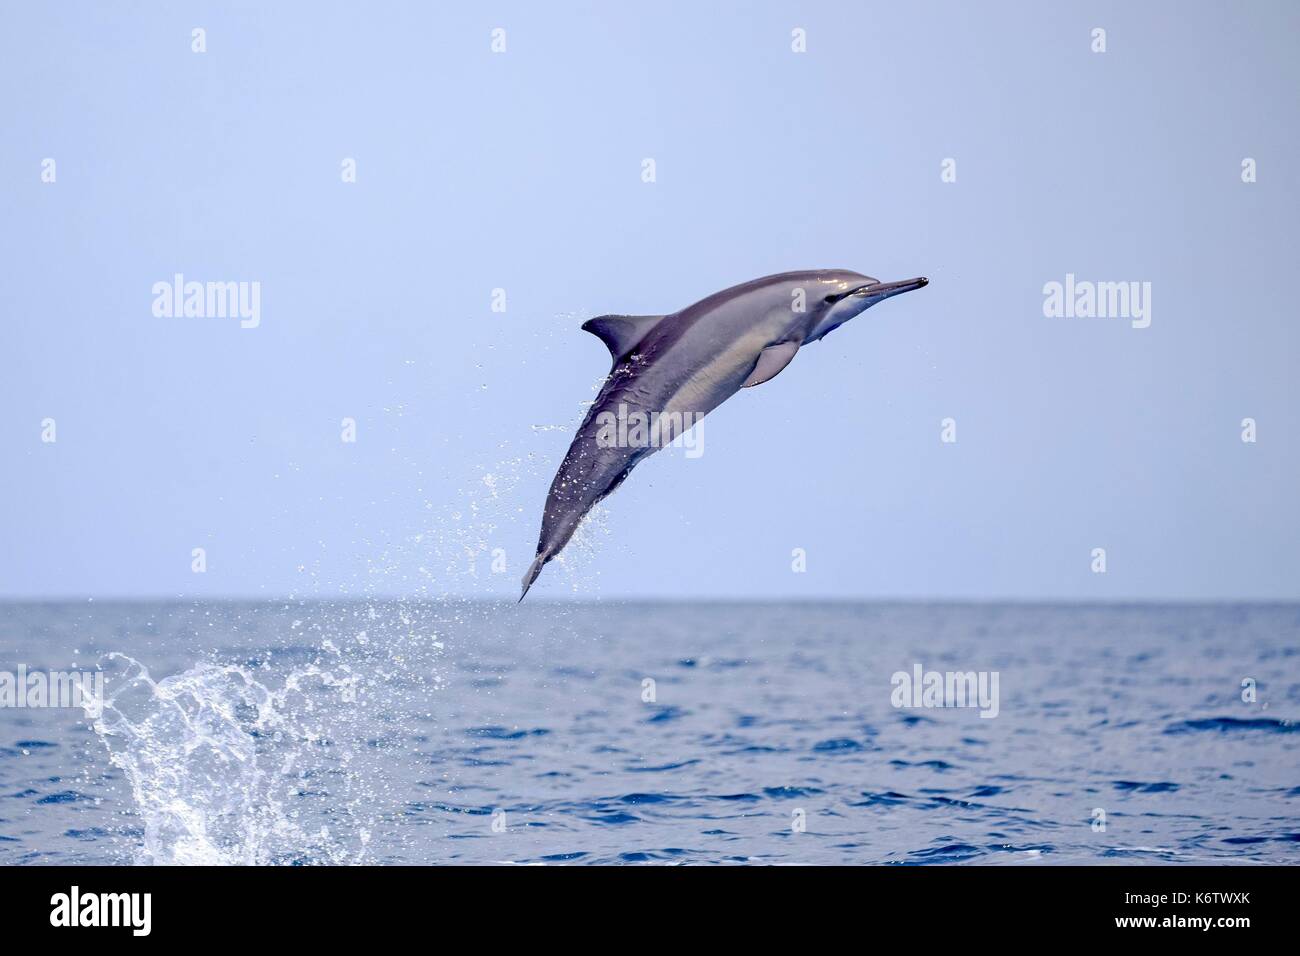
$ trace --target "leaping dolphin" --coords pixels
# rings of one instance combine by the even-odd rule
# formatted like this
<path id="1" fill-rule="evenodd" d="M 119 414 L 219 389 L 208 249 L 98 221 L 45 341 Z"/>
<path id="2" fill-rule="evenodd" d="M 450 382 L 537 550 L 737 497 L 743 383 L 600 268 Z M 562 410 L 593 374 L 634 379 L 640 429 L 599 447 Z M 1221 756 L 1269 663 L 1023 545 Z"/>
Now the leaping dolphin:
<path id="1" fill-rule="evenodd" d="M 521 602 L 542 569 L 567 544 L 585 515 L 623 482 L 638 462 L 675 438 L 661 429 L 686 429 L 738 391 L 771 380 L 789 364 L 801 345 L 812 343 L 885 298 L 924 287 L 929 280 L 922 277 L 887 283 L 846 269 L 785 272 L 735 285 L 670 315 L 605 315 L 590 319 L 581 327 L 601 338 L 614 360 L 611 372 L 586 415 L 549 489 L 535 558 L 522 580 Z M 606 423 L 617 414 L 624 421 L 638 413 L 656 422 L 646 440 L 614 442 Z"/>

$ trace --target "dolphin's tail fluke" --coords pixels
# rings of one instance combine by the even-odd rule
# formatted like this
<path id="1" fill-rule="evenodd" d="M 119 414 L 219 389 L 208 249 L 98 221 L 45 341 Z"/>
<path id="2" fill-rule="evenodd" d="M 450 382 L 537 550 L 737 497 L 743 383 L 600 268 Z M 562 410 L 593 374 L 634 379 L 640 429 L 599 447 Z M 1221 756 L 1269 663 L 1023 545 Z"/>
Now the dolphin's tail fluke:
<path id="1" fill-rule="evenodd" d="M 546 553 L 539 553 L 531 564 L 522 581 L 522 591 L 519 603 L 523 600 L 532 585 L 539 575 L 547 559 Z"/>

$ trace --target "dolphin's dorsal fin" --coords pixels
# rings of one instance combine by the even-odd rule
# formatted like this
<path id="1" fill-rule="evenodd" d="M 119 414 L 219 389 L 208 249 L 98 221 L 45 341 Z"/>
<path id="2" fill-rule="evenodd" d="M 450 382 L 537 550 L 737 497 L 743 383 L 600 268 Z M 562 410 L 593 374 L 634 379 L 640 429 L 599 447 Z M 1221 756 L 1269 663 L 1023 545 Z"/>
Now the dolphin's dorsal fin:
<path id="1" fill-rule="evenodd" d="M 792 341 L 788 341 L 767 347 L 760 354 L 756 366 L 741 387 L 752 387 L 763 383 L 773 378 L 783 370 L 791 361 L 799 348 L 799 343 Z"/>
<path id="2" fill-rule="evenodd" d="M 634 348 L 664 316 L 660 315 L 604 315 L 592 318 L 583 324 L 582 329 L 599 337 L 609 349 L 612 359 L 616 363 L 630 353 Z"/>

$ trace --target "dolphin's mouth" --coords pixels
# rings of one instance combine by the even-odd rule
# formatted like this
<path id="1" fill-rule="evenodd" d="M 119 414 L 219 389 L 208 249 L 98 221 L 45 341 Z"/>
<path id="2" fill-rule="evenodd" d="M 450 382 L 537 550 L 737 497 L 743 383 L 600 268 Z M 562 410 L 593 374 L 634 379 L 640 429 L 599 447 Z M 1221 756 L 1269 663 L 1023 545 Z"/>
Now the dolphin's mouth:
<path id="1" fill-rule="evenodd" d="M 874 298 L 884 298 L 925 287 L 928 283 L 928 277 L 917 277 L 898 281 L 871 283 L 850 291 L 848 294 Z"/>
<path id="2" fill-rule="evenodd" d="M 882 299 L 924 287 L 928 284 L 928 277 L 917 277 L 909 279 L 890 282 L 871 282 L 848 290 L 828 298 L 828 302 L 835 303 L 851 296 L 856 296 Z"/>

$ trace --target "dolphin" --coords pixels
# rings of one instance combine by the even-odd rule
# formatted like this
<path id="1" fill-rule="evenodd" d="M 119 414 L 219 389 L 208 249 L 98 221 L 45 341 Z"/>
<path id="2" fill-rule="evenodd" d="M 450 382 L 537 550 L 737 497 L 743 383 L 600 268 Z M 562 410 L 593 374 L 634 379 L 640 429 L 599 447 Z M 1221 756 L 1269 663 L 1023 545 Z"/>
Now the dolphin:
<path id="1" fill-rule="evenodd" d="M 924 276 L 890 283 L 848 270 L 830 269 L 781 273 L 753 280 L 719 291 L 675 313 L 664 315 L 603 315 L 588 320 L 581 328 L 599 337 L 609 349 L 614 365 L 580 426 L 548 491 L 535 558 L 522 580 L 521 602 L 545 565 L 564 548 L 587 513 L 626 479 L 636 465 L 740 390 L 770 381 L 788 365 L 801 346 L 814 342 L 879 302 L 929 284 Z M 614 429 L 613 422 L 631 423 L 634 427 Z M 638 422 L 653 422 L 649 427 L 635 427 Z"/>

